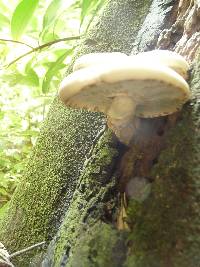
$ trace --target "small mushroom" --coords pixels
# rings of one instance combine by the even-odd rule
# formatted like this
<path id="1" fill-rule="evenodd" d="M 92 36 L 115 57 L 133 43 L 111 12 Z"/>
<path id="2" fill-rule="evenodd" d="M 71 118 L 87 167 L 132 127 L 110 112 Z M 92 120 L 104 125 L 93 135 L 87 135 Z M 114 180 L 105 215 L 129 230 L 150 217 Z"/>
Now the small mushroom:
<path id="1" fill-rule="evenodd" d="M 103 53 L 92 53 L 86 54 L 80 57 L 76 60 L 74 65 L 73 67 L 73 71 L 79 70 L 79 69 L 87 67 L 94 65 L 101 64 L 106 64 L 112 62 L 118 64 L 119 64 L 119 61 L 129 57 L 125 54 L 120 52 L 114 52 L 108 53 L 110 52 L 105 52 Z"/>
<path id="2" fill-rule="evenodd" d="M 84 68 L 76 71 L 64 79 L 59 90 L 59 98 L 68 106 L 102 112 L 107 115 L 108 121 L 108 125 L 115 133 L 119 140 L 128 145 L 134 134 L 135 129 L 134 116 L 146 118 L 164 116 L 180 110 L 182 106 L 190 97 L 190 91 L 187 82 L 178 74 L 173 70 L 156 62 L 156 64 L 134 62 L 128 61 L 123 61 L 119 64 L 101 64 Z"/>
<path id="3" fill-rule="evenodd" d="M 148 61 L 156 63 L 157 62 L 171 68 L 181 75 L 183 78 L 187 79 L 188 77 L 189 64 L 187 62 L 181 55 L 173 51 L 165 50 L 151 50 L 153 51 L 143 52 L 136 55 L 131 56 L 133 60 L 139 60 L 137 61 L 143 60 L 148 62 Z"/>

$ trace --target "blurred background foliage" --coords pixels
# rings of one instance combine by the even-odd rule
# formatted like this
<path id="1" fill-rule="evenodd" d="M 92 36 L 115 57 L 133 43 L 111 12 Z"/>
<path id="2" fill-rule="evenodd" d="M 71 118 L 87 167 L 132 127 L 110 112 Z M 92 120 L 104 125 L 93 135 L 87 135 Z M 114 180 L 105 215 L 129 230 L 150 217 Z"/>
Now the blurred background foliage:
<path id="1" fill-rule="evenodd" d="M 1 0 L 0 5 L 0 116 L 0 212 L 0 216 L 8 205 L 11 197 L 21 176 L 25 167 L 25 163 L 32 147 L 35 143 L 41 126 L 53 97 L 56 93 L 60 82 L 64 76 L 67 65 L 69 63 L 78 44 L 79 37 L 87 31 L 89 25 L 106 2 L 106 0 L 31 0 Z"/>

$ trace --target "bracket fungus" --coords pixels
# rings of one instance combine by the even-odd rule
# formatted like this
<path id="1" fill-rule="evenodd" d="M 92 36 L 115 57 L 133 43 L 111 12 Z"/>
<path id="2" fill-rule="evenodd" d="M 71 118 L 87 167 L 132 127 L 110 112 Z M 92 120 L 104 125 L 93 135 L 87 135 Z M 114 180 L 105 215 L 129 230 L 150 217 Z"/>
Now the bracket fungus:
<path id="1" fill-rule="evenodd" d="M 133 56 L 119 55 L 107 56 L 114 59 L 107 62 L 104 52 L 102 61 L 100 59 L 98 64 L 87 64 L 66 77 L 61 84 L 59 91 L 59 96 L 66 106 L 92 111 L 103 112 L 107 117 L 108 126 L 112 129 L 121 142 L 128 145 L 134 134 L 136 127 L 134 117 L 150 118 L 168 115 L 181 109 L 182 105 L 190 98 L 190 91 L 187 83 L 182 76 L 178 74 L 175 70 L 165 65 L 164 61 L 146 62 L 143 60 L 139 60 L 139 54 L 137 60 L 133 60 Z M 118 59 L 118 65 L 116 63 Z"/>
<path id="2" fill-rule="evenodd" d="M 155 63 L 157 63 L 156 62 L 164 65 L 174 70 L 184 78 L 187 79 L 188 75 L 189 65 L 187 61 L 179 54 L 173 51 L 165 50 L 151 50 L 153 51 L 144 52 L 140 53 L 135 56 L 136 55 L 130 56 L 133 57 L 133 60 L 136 60 L 136 57 L 141 63 L 141 60 L 147 61 L 151 61 Z"/>
<path id="3" fill-rule="evenodd" d="M 73 67 L 73 71 L 79 70 L 79 69 L 83 68 L 100 64 L 106 64 L 111 62 L 114 63 L 118 64 L 122 60 L 127 58 L 129 57 L 125 54 L 120 52 L 116 52 L 108 53 L 110 52 L 105 52 L 103 53 L 92 53 L 86 54 L 82 56 L 76 60 Z"/>
<path id="4" fill-rule="evenodd" d="M 189 65 L 185 59 L 180 55 L 177 53 L 173 51 L 165 50 L 160 50 L 156 49 L 158 50 L 154 50 L 146 52 L 142 52 L 136 55 L 127 56 L 126 54 L 120 52 L 116 52 L 108 53 L 110 52 L 98 53 L 90 53 L 82 56 L 76 60 L 73 69 L 73 71 L 79 70 L 79 69 L 100 64 L 107 64 L 111 62 L 116 64 L 120 64 L 122 61 L 131 60 L 135 62 L 139 62 L 140 64 L 143 62 L 155 62 L 166 66 L 174 70 L 178 73 L 184 78 L 186 79 L 188 76 Z"/>

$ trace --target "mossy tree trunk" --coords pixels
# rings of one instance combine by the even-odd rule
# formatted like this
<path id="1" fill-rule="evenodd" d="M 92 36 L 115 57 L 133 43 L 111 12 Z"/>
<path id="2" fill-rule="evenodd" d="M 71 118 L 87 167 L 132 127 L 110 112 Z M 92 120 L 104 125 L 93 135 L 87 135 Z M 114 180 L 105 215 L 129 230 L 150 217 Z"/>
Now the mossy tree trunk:
<path id="1" fill-rule="evenodd" d="M 128 54 L 157 48 L 174 50 L 185 56 L 192 65 L 190 83 L 193 94 L 192 100 L 178 113 L 164 118 L 150 119 L 138 119 L 138 128 L 130 147 L 123 146 L 109 129 L 105 128 L 105 118 L 100 114 L 66 109 L 56 98 L 51 108 L 23 179 L 14 195 L 8 212 L 1 223 L 0 238 L 11 251 L 45 240 L 50 241 L 55 234 L 55 238 L 50 243 L 43 261 L 35 251 L 18 259 L 18 266 L 28 266 L 28 259 L 35 257 L 32 261 L 32 266 L 103 267 L 179 267 L 197 267 L 200 261 L 200 239 L 199 235 L 200 211 L 198 204 L 200 196 L 200 155 L 198 150 L 200 137 L 199 129 L 200 93 L 200 52 L 198 48 L 200 41 L 200 6 L 197 0 L 156 0 L 152 1 L 130 0 L 108 2 L 102 14 L 96 19 L 80 45 L 79 54 L 98 51 L 120 51 Z M 147 189 L 145 194 L 141 191 Z"/>

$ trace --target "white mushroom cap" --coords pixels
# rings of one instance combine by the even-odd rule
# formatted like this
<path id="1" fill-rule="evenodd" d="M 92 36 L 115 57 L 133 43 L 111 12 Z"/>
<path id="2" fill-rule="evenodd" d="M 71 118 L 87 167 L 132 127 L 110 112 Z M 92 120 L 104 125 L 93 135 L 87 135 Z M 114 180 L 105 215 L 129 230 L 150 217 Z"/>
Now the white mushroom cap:
<path id="1" fill-rule="evenodd" d="M 110 52 L 106 52 L 102 53 L 94 53 L 86 54 L 80 57 L 76 60 L 74 65 L 73 67 L 73 71 L 79 70 L 79 69 L 91 66 L 93 65 L 110 63 L 111 60 L 114 64 L 114 62 L 118 64 L 120 60 L 124 60 L 122 59 L 127 58 L 129 57 L 125 54 L 120 52 L 114 52 L 108 53 Z"/>
<path id="2" fill-rule="evenodd" d="M 156 63 L 157 62 L 171 68 L 181 75 L 183 78 L 187 79 L 188 75 L 189 65 L 185 59 L 179 54 L 173 51 L 165 50 L 151 50 L 153 51 L 144 52 L 140 53 L 135 56 L 130 56 L 135 60 L 141 60 L 145 62 L 145 61 L 149 62 L 148 61 Z"/>
<path id="3" fill-rule="evenodd" d="M 117 64 L 121 64 L 122 61 L 130 60 L 132 63 L 132 61 L 146 64 L 146 62 L 152 63 L 151 62 L 157 63 L 155 62 L 157 62 L 171 68 L 181 75 L 183 78 L 187 79 L 188 75 L 189 65 L 185 59 L 179 54 L 173 51 L 165 50 L 151 50 L 153 51 L 144 52 L 131 56 L 127 56 L 126 54 L 119 52 L 114 52 L 108 53 L 110 52 L 100 53 L 92 53 L 84 55 L 77 59 L 75 62 L 73 69 L 75 71 L 79 69 L 100 64 L 105 64 L 110 63 Z"/>
<path id="4" fill-rule="evenodd" d="M 180 109 L 183 104 L 189 99 L 190 95 L 189 86 L 183 78 L 173 70 L 160 64 L 141 64 L 137 62 L 128 62 L 123 62 L 119 65 L 111 64 L 93 66 L 81 69 L 71 74 L 62 81 L 59 93 L 60 99 L 68 106 L 79 108 L 84 108 L 93 111 L 99 111 L 105 113 L 108 117 L 109 124 L 121 141 L 125 143 L 129 142 L 133 134 L 134 127 L 133 120 L 134 116 L 144 117 L 147 118 L 167 115 Z"/>

